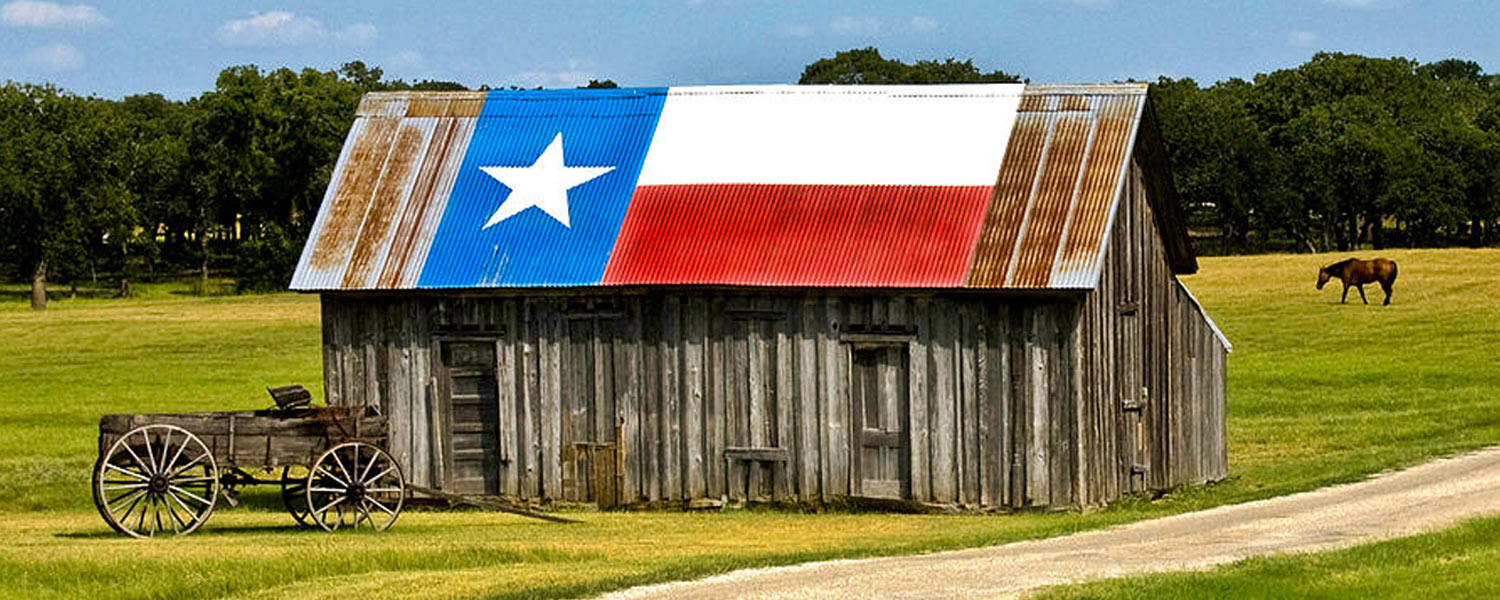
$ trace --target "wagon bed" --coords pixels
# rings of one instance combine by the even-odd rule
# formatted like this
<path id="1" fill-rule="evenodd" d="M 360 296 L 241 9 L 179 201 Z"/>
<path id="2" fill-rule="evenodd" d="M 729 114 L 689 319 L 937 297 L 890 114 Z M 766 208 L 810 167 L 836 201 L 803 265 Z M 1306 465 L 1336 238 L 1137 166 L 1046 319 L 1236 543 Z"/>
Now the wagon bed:
<path id="1" fill-rule="evenodd" d="M 101 456 L 119 437 L 137 428 L 149 425 L 171 425 L 187 430 L 198 437 L 219 462 L 249 468 L 309 464 L 335 442 L 358 441 L 385 447 L 387 435 L 387 419 L 371 407 L 310 407 L 286 410 L 227 411 L 165 414 L 114 414 L 101 417 L 99 443 Z"/>
<path id="2" fill-rule="evenodd" d="M 406 497 L 406 483 L 398 463 L 385 451 L 388 429 L 386 418 L 372 407 L 310 407 L 308 391 L 297 385 L 269 390 L 278 407 L 264 410 L 158 414 L 113 414 L 100 419 L 99 457 L 93 470 L 94 501 L 103 519 L 118 532 L 135 537 L 191 533 L 206 521 L 220 501 L 234 505 L 236 491 L 250 485 L 279 485 L 287 511 L 302 525 L 331 531 L 341 528 L 387 529 L 399 514 Z"/>

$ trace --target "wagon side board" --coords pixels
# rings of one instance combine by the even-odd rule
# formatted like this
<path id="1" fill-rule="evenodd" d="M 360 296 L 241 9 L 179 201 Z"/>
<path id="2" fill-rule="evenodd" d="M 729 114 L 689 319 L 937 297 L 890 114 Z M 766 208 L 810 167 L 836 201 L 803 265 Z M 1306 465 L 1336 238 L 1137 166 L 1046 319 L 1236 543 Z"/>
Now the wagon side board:
<path id="1" fill-rule="evenodd" d="M 175 425 L 192 433 L 205 443 L 219 466 L 234 465 L 243 468 L 309 464 L 322 452 L 336 443 L 359 440 L 385 448 L 388 432 L 387 419 L 373 410 L 349 411 L 342 409 L 308 409 L 299 411 L 231 411 L 171 414 L 116 414 L 103 416 L 100 421 L 99 450 L 101 456 L 121 436 L 138 427 L 149 425 Z"/>

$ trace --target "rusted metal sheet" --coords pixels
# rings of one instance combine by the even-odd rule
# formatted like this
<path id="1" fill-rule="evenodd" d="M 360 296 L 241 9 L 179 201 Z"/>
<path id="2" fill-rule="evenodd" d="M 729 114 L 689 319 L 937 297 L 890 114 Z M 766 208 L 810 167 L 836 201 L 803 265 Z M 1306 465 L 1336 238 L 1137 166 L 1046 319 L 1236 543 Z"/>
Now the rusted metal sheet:
<path id="1" fill-rule="evenodd" d="M 374 287 L 382 289 L 408 288 L 414 287 L 433 234 L 446 206 L 446 202 L 474 126 L 474 118 L 453 119 L 445 118 L 438 120 L 409 199 L 397 225 L 382 269 Z"/>
<path id="2" fill-rule="evenodd" d="M 333 195 L 320 210 L 318 235 L 310 238 L 312 249 L 309 260 L 309 267 L 319 271 L 330 271 L 340 267 L 346 263 L 384 166 L 401 119 L 385 117 L 371 117 L 356 123 L 356 131 L 351 133 L 352 150 L 336 169 L 339 174 L 338 186 L 332 188 Z"/>
<path id="3" fill-rule="evenodd" d="M 361 224 L 341 287 L 355 289 L 372 287 L 371 274 L 389 246 L 391 227 L 409 197 L 409 191 L 422 155 L 421 150 L 426 145 L 435 123 L 433 119 L 404 119 L 399 127 L 364 219 Z"/>
<path id="4" fill-rule="evenodd" d="M 1010 141 L 966 284 L 971 288 L 1009 288 L 1090 289 L 1097 283 L 1104 243 L 1116 206 L 1145 98 L 1145 85 L 1115 85 L 1107 86 L 1028 86 Z"/>
<path id="5" fill-rule="evenodd" d="M 478 117 L 483 106 L 485 97 L 484 92 L 456 92 L 436 94 L 419 94 L 409 97 L 406 116 L 415 118 L 424 117 Z"/>
<path id="6" fill-rule="evenodd" d="M 1143 98 L 1127 97 L 1099 97 L 1094 100 L 1095 135 L 1078 188 L 1074 207 L 1066 235 L 1054 261 L 1049 284 L 1053 287 L 1093 287 L 1098 277 L 1107 232 L 1130 156 L 1131 140 L 1136 129 L 1137 118 Z"/>
<path id="7" fill-rule="evenodd" d="M 292 289 L 397 289 L 414 287 L 433 230 L 437 225 L 476 119 L 447 117 L 396 118 L 383 116 L 357 118 L 336 167 L 325 199 L 292 282 Z M 472 114 L 475 109 L 454 110 L 450 105 L 449 114 Z M 375 103 L 382 112 L 387 104 Z"/>

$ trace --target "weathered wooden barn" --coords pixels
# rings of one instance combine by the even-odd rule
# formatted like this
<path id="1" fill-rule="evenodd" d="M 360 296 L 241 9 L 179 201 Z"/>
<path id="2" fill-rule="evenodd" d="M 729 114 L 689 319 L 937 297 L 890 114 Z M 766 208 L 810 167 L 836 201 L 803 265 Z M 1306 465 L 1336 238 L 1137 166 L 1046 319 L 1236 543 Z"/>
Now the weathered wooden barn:
<path id="1" fill-rule="evenodd" d="M 890 87 L 708 87 L 612 90 L 376 93 L 363 98 L 291 287 L 322 296 L 325 388 L 330 405 L 377 405 L 391 420 L 393 449 L 413 482 L 456 492 L 614 504 L 768 501 L 822 504 L 874 497 L 989 509 L 1095 506 L 1126 495 L 1225 477 L 1225 339 L 1176 276 L 1197 270 L 1144 84 L 1057 86 L 1012 84 Z"/>

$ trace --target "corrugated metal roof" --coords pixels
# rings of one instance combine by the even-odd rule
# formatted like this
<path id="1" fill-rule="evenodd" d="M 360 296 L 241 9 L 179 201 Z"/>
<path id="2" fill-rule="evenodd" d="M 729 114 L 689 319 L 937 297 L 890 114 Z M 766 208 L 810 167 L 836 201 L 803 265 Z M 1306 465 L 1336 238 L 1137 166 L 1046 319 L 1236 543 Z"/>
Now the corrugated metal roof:
<path id="1" fill-rule="evenodd" d="M 1145 95 L 1145 86 L 1070 87 L 1062 90 L 1043 86 L 1029 86 L 1011 134 L 1011 146 L 1003 162 L 967 283 L 971 287 L 998 288 L 1091 288 L 1097 282 L 1107 229 L 1116 206 Z"/>
<path id="2" fill-rule="evenodd" d="M 1089 289 L 1097 282 L 1109 227 L 1144 118 L 1150 119 L 1144 83 L 1076 86 L 1004 85 L 802 87 L 746 86 L 624 90 L 372 93 L 363 98 L 291 286 L 299 290 L 673 284 L 944 288 Z M 480 172 L 480 167 L 531 168 L 551 139 L 569 169 L 611 166 L 607 174 L 565 190 L 565 220 L 539 210 L 497 210 L 512 198 L 508 185 Z M 1164 231 L 1177 269 L 1192 263 L 1183 232 Z"/>

